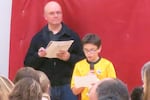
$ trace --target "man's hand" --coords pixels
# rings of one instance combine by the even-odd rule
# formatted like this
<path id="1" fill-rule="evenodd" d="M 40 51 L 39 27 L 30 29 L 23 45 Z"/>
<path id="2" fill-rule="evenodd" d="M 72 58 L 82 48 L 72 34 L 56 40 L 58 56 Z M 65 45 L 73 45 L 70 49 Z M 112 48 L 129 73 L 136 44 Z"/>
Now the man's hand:
<path id="1" fill-rule="evenodd" d="M 46 51 L 45 48 L 41 47 L 38 51 L 38 56 L 40 57 L 44 57 L 46 55 Z"/>
<path id="2" fill-rule="evenodd" d="M 58 54 L 57 52 L 57 58 L 65 61 L 69 60 L 70 57 L 70 53 L 67 51 L 61 50 L 61 52 L 60 50 Z"/>

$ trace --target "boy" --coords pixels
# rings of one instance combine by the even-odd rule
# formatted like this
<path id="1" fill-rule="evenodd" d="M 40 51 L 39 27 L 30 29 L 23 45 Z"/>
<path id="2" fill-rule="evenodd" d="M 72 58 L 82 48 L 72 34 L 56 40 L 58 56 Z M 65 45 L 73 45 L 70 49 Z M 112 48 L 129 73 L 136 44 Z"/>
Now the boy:
<path id="1" fill-rule="evenodd" d="M 99 56 L 99 52 L 100 53 L 102 48 L 101 43 L 101 41 L 99 37 L 94 34 L 86 34 L 88 35 L 84 36 L 82 40 L 83 50 L 86 57 L 86 59 L 84 59 L 76 63 L 73 73 L 72 79 L 71 82 L 71 88 L 74 94 L 77 95 L 81 93 L 81 100 L 89 100 L 88 91 L 89 93 L 90 86 L 91 86 L 97 82 L 97 80 L 99 80 L 110 77 L 111 78 L 116 78 L 116 73 L 114 67 L 112 63 L 106 59 Z M 83 82 L 76 82 L 76 78 L 79 77 L 87 77 L 85 78 L 84 78 Z M 82 84 L 88 83 L 91 85 L 89 86 L 85 86 Z M 84 81 L 85 83 L 83 83 Z"/>

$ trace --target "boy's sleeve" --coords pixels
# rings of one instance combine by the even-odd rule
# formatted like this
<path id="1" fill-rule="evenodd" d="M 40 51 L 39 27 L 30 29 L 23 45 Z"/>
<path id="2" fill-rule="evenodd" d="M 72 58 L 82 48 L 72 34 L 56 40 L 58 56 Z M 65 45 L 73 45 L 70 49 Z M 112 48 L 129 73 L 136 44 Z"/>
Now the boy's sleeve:
<path id="1" fill-rule="evenodd" d="M 108 73 L 108 77 L 112 78 L 116 78 L 116 73 L 114 67 L 112 63 L 110 63 L 108 69 L 107 68 Z"/>
<path id="2" fill-rule="evenodd" d="M 80 76 L 80 74 L 78 68 L 78 64 L 75 64 L 75 65 L 72 76 L 71 83 L 71 88 L 75 86 L 74 77 L 79 76 Z"/>

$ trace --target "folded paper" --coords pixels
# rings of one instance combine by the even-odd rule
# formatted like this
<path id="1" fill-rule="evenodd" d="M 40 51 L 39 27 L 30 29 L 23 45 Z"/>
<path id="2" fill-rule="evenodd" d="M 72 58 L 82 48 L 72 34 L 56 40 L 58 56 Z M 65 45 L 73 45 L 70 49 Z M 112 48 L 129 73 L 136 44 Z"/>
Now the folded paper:
<path id="1" fill-rule="evenodd" d="M 60 50 L 63 50 L 68 51 L 68 50 L 74 41 L 75 40 L 69 40 L 67 41 L 50 41 L 46 48 L 46 56 L 44 57 L 51 58 L 57 58 L 57 52 L 58 54 Z"/>

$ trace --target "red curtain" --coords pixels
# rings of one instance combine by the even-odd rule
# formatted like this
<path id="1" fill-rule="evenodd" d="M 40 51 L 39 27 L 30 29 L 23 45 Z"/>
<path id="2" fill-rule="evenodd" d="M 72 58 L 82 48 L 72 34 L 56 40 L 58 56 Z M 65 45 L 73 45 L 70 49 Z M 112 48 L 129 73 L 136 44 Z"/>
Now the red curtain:
<path id="1" fill-rule="evenodd" d="M 150 27 L 149 29 L 150 21 L 150 0 L 57 0 L 62 6 L 64 14 L 64 22 L 80 35 L 81 37 L 88 33 L 96 33 L 101 37 L 102 41 L 102 51 L 100 55 L 107 58 L 112 61 L 115 66 L 118 78 L 119 78 L 125 82 L 129 88 L 129 90 L 136 86 L 141 85 L 141 77 L 140 71 L 142 66 L 145 62 L 149 60 L 150 56 L 150 46 L 147 45 L 150 43 Z M 11 30 L 10 57 L 9 76 L 12 80 L 15 74 L 18 69 L 23 66 L 23 61 L 30 42 L 33 35 L 41 29 L 45 23 L 43 16 L 43 8 L 44 4 L 51 0 L 13 0 L 12 17 Z"/>
<path id="2" fill-rule="evenodd" d="M 23 61 L 28 48 L 30 43 L 30 41 L 32 37 L 35 33 L 39 31 L 39 30 L 44 24 L 45 23 L 43 19 L 43 7 L 48 0 L 13 0 L 12 5 L 12 10 L 11 27 L 11 31 L 10 48 L 10 53 L 9 70 L 9 75 L 10 79 L 14 80 L 13 79 L 15 75 L 17 70 L 21 67 L 23 67 Z"/>

